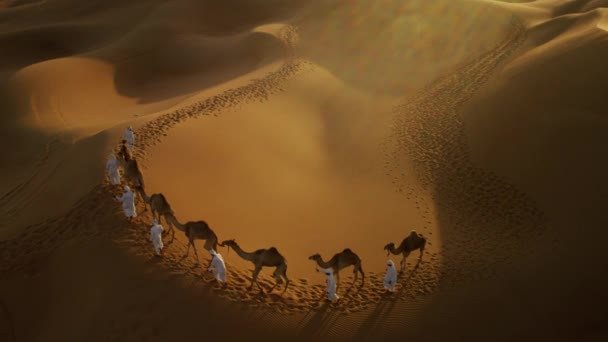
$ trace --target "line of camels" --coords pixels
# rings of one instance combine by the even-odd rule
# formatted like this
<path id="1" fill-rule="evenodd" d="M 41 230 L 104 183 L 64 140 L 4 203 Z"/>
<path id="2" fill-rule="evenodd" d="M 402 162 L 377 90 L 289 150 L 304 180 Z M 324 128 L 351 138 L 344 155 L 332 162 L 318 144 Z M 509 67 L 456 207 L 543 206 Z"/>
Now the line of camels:
<path id="1" fill-rule="evenodd" d="M 285 280 L 285 287 L 282 294 L 287 290 L 290 281 L 287 275 L 287 262 L 284 256 L 274 247 L 247 252 L 242 249 L 234 239 L 226 240 L 220 243 L 216 234 L 205 221 L 192 221 L 184 223 L 179 222 L 165 196 L 161 193 L 155 193 L 150 196 L 146 195 L 143 175 L 135 158 L 134 159 L 123 142 L 117 158 L 122 169 L 125 180 L 141 197 L 144 201 L 145 212 L 149 206 L 153 217 L 160 223 L 163 216 L 168 225 L 172 243 L 175 237 L 174 227 L 185 233 L 188 240 L 188 247 L 184 258 L 189 256 L 190 246 L 194 251 L 197 265 L 200 265 L 199 256 L 195 244 L 195 240 L 205 240 L 204 248 L 208 250 L 212 249 L 217 250 L 217 246 L 231 248 L 243 259 L 250 262 L 254 265 L 252 280 L 247 290 L 251 290 L 255 283 L 262 294 L 264 291 L 257 280 L 258 276 L 263 267 L 276 267 L 272 276 L 277 283 L 268 291 L 271 292 Z M 359 256 L 350 249 L 346 248 L 325 262 L 319 253 L 312 255 L 307 259 L 314 261 L 320 268 L 332 269 L 336 277 L 338 287 L 340 282 L 339 272 L 346 267 L 354 266 L 354 276 L 353 285 L 357 282 L 359 272 L 361 276 L 361 288 L 365 282 L 365 274 L 362 268 L 362 262 Z M 418 264 L 421 261 L 427 241 L 425 237 L 412 230 L 408 236 L 404 238 L 397 248 L 393 242 L 383 246 L 389 256 L 390 254 L 402 256 L 399 273 L 404 274 L 406 266 L 406 259 L 412 251 L 419 250 Z"/>

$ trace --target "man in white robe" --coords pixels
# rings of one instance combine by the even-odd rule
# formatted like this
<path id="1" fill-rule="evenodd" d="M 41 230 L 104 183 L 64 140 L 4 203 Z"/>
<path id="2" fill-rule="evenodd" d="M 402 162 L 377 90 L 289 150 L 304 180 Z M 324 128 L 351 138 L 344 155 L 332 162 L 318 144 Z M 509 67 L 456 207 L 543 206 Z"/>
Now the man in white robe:
<path id="1" fill-rule="evenodd" d="M 219 282 L 225 287 L 227 286 L 226 277 L 226 270 L 225 263 L 222 256 L 218 253 L 212 249 L 208 251 L 212 255 L 212 259 L 207 272 L 213 272 L 215 279 Z"/>
<path id="2" fill-rule="evenodd" d="M 125 131 L 124 136 L 125 141 L 126 139 L 127 145 L 131 153 L 133 153 L 135 140 L 135 135 L 131 126 L 129 126 Z"/>
<path id="3" fill-rule="evenodd" d="M 152 226 L 150 230 L 150 241 L 152 241 L 154 246 L 155 255 L 157 256 L 161 256 L 161 252 L 164 247 L 162 240 L 162 234 L 164 230 L 162 226 L 163 225 L 158 224 L 157 220 L 153 218 Z"/>
<path id="4" fill-rule="evenodd" d="M 395 292 L 395 288 L 397 280 L 397 271 L 395 267 L 394 263 L 392 260 L 388 260 L 387 265 L 387 269 L 384 280 L 384 286 L 386 290 L 391 292 Z"/>
<path id="5" fill-rule="evenodd" d="M 108 174 L 110 182 L 112 185 L 116 185 L 120 184 L 120 180 L 119 167 L 117 159 L 115 158 L 114 154 L 110 154 L 106 166 L 106 170 Z"/>
<path id="6" fill-rule="evenodd" d="M 135 194 L 129 190 L 131 189 L 127 186 L 124 187 L 125 193 L 121 196 L 117 196 L 116 198 L 120 201 L 122 202 L 122 206 L 126 217 L 131 221 L 132 219 L 133 218 L 137 216 L 135 205 Z"/>
<path id="7" fill-rule="evenodd" d="M 327 286 L 326 291 L 328 300 L 333 303 L 334 301 L 338 301 L 340 298 L 337 294 L 337 285 L 334 276 L 333 271 L 330 267 L 330 269 L 323 269 L 322 271 L 327 277 Z M 317 269 L 317 272 L 319 272 L 319 269 Z"/>

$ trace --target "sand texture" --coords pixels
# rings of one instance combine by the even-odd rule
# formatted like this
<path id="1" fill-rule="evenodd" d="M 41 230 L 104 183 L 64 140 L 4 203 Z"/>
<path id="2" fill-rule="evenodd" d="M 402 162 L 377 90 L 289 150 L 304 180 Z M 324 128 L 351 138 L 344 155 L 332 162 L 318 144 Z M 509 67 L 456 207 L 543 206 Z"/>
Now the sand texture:
<path id="1" fill-rule="evenodd" d="M 0 174 L 0 341 L 162 341 L 194 339 L 332 341 L 420 340 L 425 341 L 602 341 L 608 338 L 605 289 L 608 285 L 604 205 L 608 197 L 606 152 L 608 131 L 606 89 L 608 50 L 607 1 L 488 1 L 301 1 L 297 0 L 143 1 L 0 1 L 0 142 L 5 146 Z M 198 239 L 193 252 L 183 231 L 164 235 L 163 257 L 155 257 L 149 237 L 153 213 L 139 197 L 136 204 L 138 217 L 128 223 L 116 198 L 123 186 L 111 185 L 104 175 L 106 157 L 117 148 L 126 126 L 133 126 L 136 136 L 135 152 L 148 194 L 163 193 L 179 222 L 205 220 L 221 241 L 235 239 L 246 252 L 275 247 L 286 260 L 290 285 L 275 284 L 272 267 L 264 267 L 257 280 L 265 292 L 250 287 L 254 265 L 226 247 L 217 246 L 226 262 L 228 286 L 222 289 L 206 269 L 211 257 Z M 366 278 L 355 280 L 352 265 L 341 270 L 337 304 L 327 302 L 324 277 L 308 257 L 318 252 L 325 261 L 347 248 L 358 254 Z M 387 293 L 382 282 L 388 258 L 399 264 L 403 255 L 392 255 L 383 248 L 389 243 L 399 244 L 414 229 L 427 240 L 422 258 L 418 249 L 408 256 L 395 293 Z"/>

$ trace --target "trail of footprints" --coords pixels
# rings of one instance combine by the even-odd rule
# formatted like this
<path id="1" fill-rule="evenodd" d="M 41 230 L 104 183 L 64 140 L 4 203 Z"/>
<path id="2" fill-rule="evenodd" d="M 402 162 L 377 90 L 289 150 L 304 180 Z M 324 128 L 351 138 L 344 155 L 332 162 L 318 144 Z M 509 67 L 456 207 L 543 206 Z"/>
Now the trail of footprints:
<path id="1" fill-rule="evenodd" d="M 403 182 L 396 170 L 399 159 L 407 158 L 413 162 L 415 173 L 424 188 L 432 191 L 435 203 L 439 208 L 442 231 L 444 264 L 441 277 L 443 283 L 494 276 L 494 270 L 488 262 L 488 257 L 505 260 L 523 250 L 541 236 L 544 230 L 544 216 L 530 197 L 493 173 L 478 167 L 472 163 L 469 155 L 463 121 L 459 116 L 462 107 L 488 79 L 495 68 L 513 53 L 526 37 L 525 30 L 518 18 L 513 17 L 511 24 L 512 28 L 506 41 L 497 48 L 481 56 L 472 62 L 461 67 L 453 74 L 445 76 L 395 109 L 396 114 L 393 135 L 389 138 L 396 146 L 388 152 L 387 172 L 393 176 L 395 183 L 402 187 Z M 408 196 L 413 195 L 410 188 Z"/>

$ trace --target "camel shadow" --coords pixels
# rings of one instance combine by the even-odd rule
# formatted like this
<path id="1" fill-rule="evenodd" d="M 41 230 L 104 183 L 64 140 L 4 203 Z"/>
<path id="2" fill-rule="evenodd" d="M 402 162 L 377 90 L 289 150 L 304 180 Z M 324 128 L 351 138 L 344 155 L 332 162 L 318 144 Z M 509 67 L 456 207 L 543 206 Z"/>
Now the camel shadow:
<path id="1" fill-rule="evenodd" d="M 422 261 L 423 260 L 419 259 L 418 260 L 416 264 L 413 268 L 408 274 L 404 281 L 405 282 L 407 283 L 415 274 L 417 272 Z M 407 271 L 408 270 L 404 271 L 407 272 Z"/>
<path id="2" fill-rule="evenodd" d="M 382 328 L 382 323 L 390 316 L 399 300 L 401 295 L 405 290 L 409 281 L 417 272 L 421 263 L 421 259 L 419 259 L 414 267 L 408 272 L 406 277 L 401 279 L 400 284 L 401 285 L 397 291 L 393 293 L 387 292 L 383 294 L 380 301 L 360 326 L 357 332 L 353 337 L 353 341 L 363 341 L 371 339 L 373 337 L 378 337 L 378 333 Z"/>
<path id="3" fill-rule="evenodd" d="M 335 324 L 339 316 L 338 310 L 332 310 L 335 306 L 327 301 L 316 311 L 312 311 L 303 318 L 297 328 L 297 336 L 299 339 L 310 340 L 318 340 L 324 337 L 326 332 Z"/>

